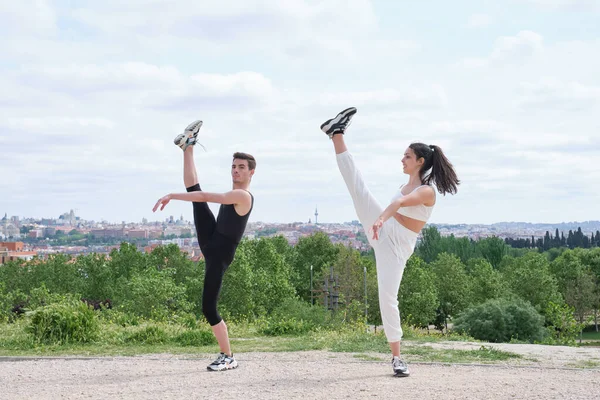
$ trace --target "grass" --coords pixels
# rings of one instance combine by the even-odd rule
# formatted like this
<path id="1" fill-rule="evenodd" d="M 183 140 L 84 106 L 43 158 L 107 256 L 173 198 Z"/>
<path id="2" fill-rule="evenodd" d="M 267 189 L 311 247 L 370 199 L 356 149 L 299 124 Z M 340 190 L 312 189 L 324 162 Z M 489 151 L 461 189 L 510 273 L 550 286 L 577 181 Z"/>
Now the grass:
<path id="1" fill-rule="evenodd" d="M 584 332 L 583 331 L 581 339 L 584 341 L 580 344 L 579 342 L 579 338 L 577 338 L 577 344 L 581 346 L 590 347 L 600 347 L 600 332 L 590 331 L 586 332 Z"/>
<path id="2" fill-rule="evenodd" d="M 206 329 L 190 329 L 183 326 L 165 323 L 145 322 L 137 326 L 122 326 L 118 324 L 103 322 L 100 336 L 96 341 L 85 344 L 43 344 L 35 343 L 32 337 L 24 332 L 26 321 L 22 320 L 12 324 L 0 324 L 0 356 L 129 356 L 147 354 L 198 355 L 218 353 L 218 347 Z M 347 327 L 338 331 L 319 330 L 296 336 L 268 336 L 260 335 L 258 326 L 248 323 L 241 324 L 229 323 L 229 329 L 232 345 L 236 352 L 288 352 L 318 350 L 357 353 L 353 357 L 366 361 L 381 361 L 389 355 L 388 343 L 383 333 L 369 333 L 362 327 Z M 409 335 L 413 337 L 403 343 L 403 353 L 409 355 L 412 361 L 455 363 L 471 363 L 496 362 L 519 358 L 519 355 L 501 351 L 483 346 L 476 350 L 435 349 L 421 343 L 447 340 L 444 336 L 427 335 L 424 339 L 417 335 Z"/>
<path id="3" fill-rule="evenodd" d="M 357 354 L 353 355 L 353 357 L 364 361 L 381 361 L 384 359 L 381 357 L 379 357 L 367 354 L 359 353 L 361 354 Z"/>
<path id="4" fill-rule="evenodd" d="M 600 332 L 597 332 L 594 331 L 590 332 L 583 332 L 582 337 L 583 340 L 587 340 L 600 341 Z"/>
<path id="5" fill-rule="evenodd" d="M 600 368 L 600 360 L 596 359 L 591 359 L 589 360 L 582 360 L 575 363 L 568 364 L 568 366 L 576 368 L 588 368 L 593 369 Z"/>
<path id="6" fill-rule="evenodd" d="M 404 346 L 404 353 L 411 356 L 414 361 L 454 363 L 486 363 L 504 361 L 515 359 L 520 359 L 523 357 L 518 354 L 495 349 L 490 347 L 482 346 L 478 349 L 474 350 L 440 349 L 435 349 L 429 346 Z"/>

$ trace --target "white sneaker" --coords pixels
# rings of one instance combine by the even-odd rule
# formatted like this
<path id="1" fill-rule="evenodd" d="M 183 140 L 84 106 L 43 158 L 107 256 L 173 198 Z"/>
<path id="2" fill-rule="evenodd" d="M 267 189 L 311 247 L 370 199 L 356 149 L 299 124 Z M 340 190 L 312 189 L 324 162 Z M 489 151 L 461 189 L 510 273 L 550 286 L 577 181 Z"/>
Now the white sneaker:
<path id="1" fill-rule="evenodd" d="M 408 377 L 410 374 L 406 363 L 398 357 L 394 356 L 392 360 L 392 365 L 394 373 L 394 376 L 401 377 Z"/>
<path id="2" fill-rule="evenodd" d="M 200 120 L 196 120 L 187 126 L 182 134 L 180 134 L 174 139 L 174 143 L 183 150 L 185 151 L 188 146 L 196 144 L 197 138 L 198 133 L 201 127 L 203 122 Z"/>
<path id="3" fill-rule="evenodd" d="M 213 361 L 210 365 L 206 366 L 209 371 L 223 371 L 237 368 L 238 364 L 232 353 L 232 356 L 228 356 L 224 353 L 221 352 L 215 361 Z"/>
<path id="4" fill-rule="evenodd" d="M 346 129 L 350 124 L 353 116 L 357 113 L 357 109 L 355 107 L 351 107 L 344 110 L 339 113 L 335 117 L 324 122 L 321 126 L 321 130 L 327 134 L 331 139 L 336 134 L 344 134 Z"/>

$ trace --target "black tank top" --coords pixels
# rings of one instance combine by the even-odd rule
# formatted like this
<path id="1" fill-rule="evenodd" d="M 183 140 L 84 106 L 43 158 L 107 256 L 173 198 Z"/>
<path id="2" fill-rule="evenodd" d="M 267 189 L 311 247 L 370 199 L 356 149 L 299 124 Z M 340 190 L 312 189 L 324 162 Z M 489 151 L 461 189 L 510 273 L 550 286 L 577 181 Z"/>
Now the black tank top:
<path id="1" fill-rule="evenodd" d="M 236 211 L 234 205 L 228 205 L 222 204 L 220 207 L 217 219 L 217 225 L 216 230 L 221 234 L 237 244 L 241 241 L 247 224 L 248 219 L 253 208 L 254 199 L 252 194 L 248 192 L 251 196 L 252 201 L 250 210 L 244 216 L 240 216 Z"/>

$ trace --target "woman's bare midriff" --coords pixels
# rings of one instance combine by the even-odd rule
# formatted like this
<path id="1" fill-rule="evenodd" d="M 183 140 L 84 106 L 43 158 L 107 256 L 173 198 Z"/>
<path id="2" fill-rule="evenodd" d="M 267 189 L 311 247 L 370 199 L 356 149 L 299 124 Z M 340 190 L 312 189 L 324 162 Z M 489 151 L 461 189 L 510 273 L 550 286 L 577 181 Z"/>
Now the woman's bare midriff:
<path id="1" fill-rule="evenodd" d="M 410 230 L 416 233 L 419 233 L 424 226 L 425 226 L 426 222 L 421 221 L 396 213 L 394 216 L 395 220 L 401 224 L 401 225 Z"/>

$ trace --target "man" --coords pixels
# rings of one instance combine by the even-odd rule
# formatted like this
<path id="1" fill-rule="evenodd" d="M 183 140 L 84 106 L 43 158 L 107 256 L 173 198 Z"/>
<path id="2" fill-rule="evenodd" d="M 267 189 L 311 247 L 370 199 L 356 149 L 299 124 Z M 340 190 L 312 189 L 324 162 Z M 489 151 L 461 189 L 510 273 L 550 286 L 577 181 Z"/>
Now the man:
<path id="1" fill-rule="evenodd" d="M 233 183 L 233 190 L 223 193 L 211 193 L 202 191 L 198 182 L 193 155 L 193 150 L 202 121 L 193 121 L 173 142 L 184 151 L 184 183 L 188 193 L 171 193 L 159 199 L 153 209 L 154 213 L 159 207 L 161 211 L 171 200 L 189 201 L 193 203 L 194 219 L 199 245 L 205 259 L 205 276 L 202 305 L 202 311 L 210 325 L 219 344 L 221 352 L 217 359 L 206 368 L 210 371 L 222 371 L 236 368 L 238 364 L 231 351 L 227 327 L 217 310 L 217 302 L 225 271 L 233 261 L 236 249 L 243 235 L 251 211 L 253 207 L 254 198 L 248 190 L 256 165 L 254 157 L 245 153 L 234 152 L 231 172 Z M 208 202 L 221 204 L 216 220 L 208 206 Z"/>

